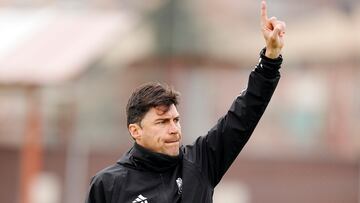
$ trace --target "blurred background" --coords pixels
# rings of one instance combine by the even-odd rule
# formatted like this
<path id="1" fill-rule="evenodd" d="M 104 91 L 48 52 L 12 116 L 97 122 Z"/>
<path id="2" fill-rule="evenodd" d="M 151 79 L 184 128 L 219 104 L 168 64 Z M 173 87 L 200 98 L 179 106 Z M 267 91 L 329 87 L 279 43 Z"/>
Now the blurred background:
<path id="1" fill-rule="evenodd" d="M 132 90 L 140 84 L 151 81 L 167 82 L 182 93 L 181 103 L 179 107 L 185 144 L 190 144 L 197 137 L 205 134 L 227 110 L 233 100 L 246 86 L 248 75 L 258 61 L 258 54 L 265 44 L 259 28 L 260 0 L 196 0 L 0 0 L 0 203 L 67 203 L 84 202 L 90 179 L 97 171 L 115 162 L 133 145 L 126 127 L 125 106 Z M 268 15 L 277 17 L 287 23 L 286 43 L 283 52 L 284 62 L 281 71 L 283 77 L 266 112 L 248 143 L 215 191 L 214 202 L 267 203 L 360 203 L 360 1 L 354 0 L 268 0 Z"/>

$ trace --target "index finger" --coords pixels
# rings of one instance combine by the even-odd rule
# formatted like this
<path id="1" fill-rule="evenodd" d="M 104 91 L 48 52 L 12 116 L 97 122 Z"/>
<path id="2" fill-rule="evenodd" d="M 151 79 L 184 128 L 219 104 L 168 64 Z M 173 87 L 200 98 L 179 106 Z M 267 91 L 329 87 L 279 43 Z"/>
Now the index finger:
<path id="1" fill-rule="evenodd" d="M 261 21 L 264 25 L 268 19 L 267 14 L 267 8 L 266 1 L 262 1 L 261 4 Z"/>

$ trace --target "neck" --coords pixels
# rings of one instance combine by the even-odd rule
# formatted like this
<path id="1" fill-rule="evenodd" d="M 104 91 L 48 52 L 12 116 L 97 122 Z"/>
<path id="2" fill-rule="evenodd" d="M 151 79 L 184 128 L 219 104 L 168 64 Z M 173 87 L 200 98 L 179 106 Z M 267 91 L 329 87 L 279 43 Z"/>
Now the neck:
<path id="1" fill-rule="evenodd" d="M 153 171 L 158 172 L 164 172 L 174 167 L 178 164 L 180 159 L 182 158 L 181 154 L 177 156 L 170 156 L 165 154 L 154 152 L 150 150 L 145 148 L 139 144 L 135 143 L 133 149 L 131 150 L 132 152 L 132 157 L 131 155 L 132 161 L 136 167 L 137 168 Z"/>

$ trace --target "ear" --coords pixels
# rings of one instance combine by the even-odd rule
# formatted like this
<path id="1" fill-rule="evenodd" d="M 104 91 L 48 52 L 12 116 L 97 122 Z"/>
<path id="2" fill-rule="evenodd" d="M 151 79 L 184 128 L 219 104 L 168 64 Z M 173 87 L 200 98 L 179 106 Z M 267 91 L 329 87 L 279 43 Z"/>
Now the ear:
<path id="1" fill-rule="evenodd" d="M 140 140 L 141 138 L 141 128 L 138 124 L 134 123 L 135 124 L 129 124 L 128 129 L 132 137 L 136 140 Z"/>

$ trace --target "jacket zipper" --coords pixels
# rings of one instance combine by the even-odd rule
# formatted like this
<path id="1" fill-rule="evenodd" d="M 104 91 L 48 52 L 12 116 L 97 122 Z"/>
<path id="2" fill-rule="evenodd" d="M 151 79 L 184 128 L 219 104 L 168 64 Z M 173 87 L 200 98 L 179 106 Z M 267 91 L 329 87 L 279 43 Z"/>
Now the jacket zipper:
<path id="1" fill-rule="evenodd" d="M 166 186 L 164 180 L 163 174 L 161 173 L 160 172 L 160 177 L 162 185 L 162 189 L 163 188 L 161 192 L 162 195 L 165 201 L 165 202 L 169 202 L 168 199 L 168 198 L 165 191 L 166 191 Z"/>

